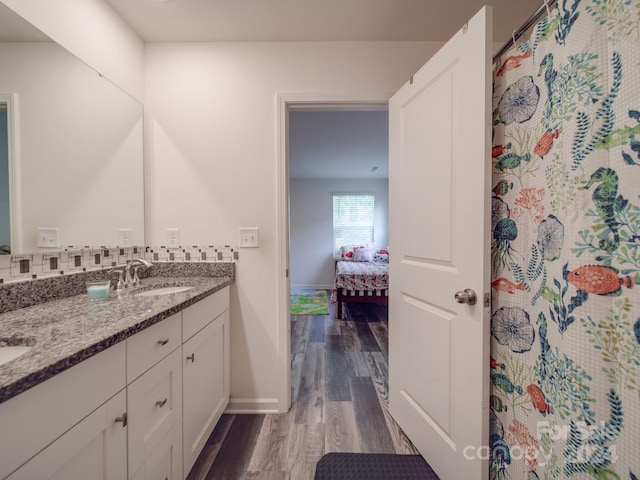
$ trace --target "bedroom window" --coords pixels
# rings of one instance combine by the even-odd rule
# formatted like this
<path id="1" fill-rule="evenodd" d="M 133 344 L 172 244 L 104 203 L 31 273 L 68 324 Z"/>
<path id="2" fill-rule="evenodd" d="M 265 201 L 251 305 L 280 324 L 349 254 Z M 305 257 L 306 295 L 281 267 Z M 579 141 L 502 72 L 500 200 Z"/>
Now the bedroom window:
<path id="1" fill-rule="evenodd" d="M 334 249 L 344 245 L 373 243 L 374 237 L 374 194 L 353 194 L 333 193 L 333 245 Z"/>

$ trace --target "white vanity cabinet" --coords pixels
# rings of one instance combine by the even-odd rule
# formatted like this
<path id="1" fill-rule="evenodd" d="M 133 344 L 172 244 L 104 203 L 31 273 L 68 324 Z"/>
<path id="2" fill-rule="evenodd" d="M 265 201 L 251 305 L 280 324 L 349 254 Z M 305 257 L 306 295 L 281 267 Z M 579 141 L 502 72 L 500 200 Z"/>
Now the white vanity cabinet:
<path id="1" fill-rule="evenodd" d="M 106 480 L 182 480 L 186 477 L 229 401 L 229 287 L 226 287 L 183 310 L 137 333 L 57 375 L 0 404 L 0 480 L 64 480 L 100 478 Z"/>
<path id="2" fill-rule="evenodd" d="M 230 384 L 229 325 L 229 286 L 189 307 L 182 312 L 183 334 L 183 459 L 184 476 L 185 479 L 229 401 Z"/>
<path id="3" fill-rule="evenodd" d="M 18 479 L 99 478 L 118 480 L 126 477 L 126 429 L 123 423 L 126 411 L 125 390 L 126 381 L 125 344 L 121 342 L 11 399 L 0 405 L 0 478 Z M 82 472 L 95 472 L 88 476 L 82 476 Z"/>

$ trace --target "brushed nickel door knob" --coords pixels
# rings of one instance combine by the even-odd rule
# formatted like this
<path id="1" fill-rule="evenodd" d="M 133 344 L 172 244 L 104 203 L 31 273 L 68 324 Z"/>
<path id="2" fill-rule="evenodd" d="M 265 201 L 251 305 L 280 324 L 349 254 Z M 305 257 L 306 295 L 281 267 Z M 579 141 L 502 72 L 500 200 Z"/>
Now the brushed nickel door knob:
<path id="1" fill-rule="evenodd" d="M 456 302 L 462 304 L 472 305 L 476 304 L 477 300 L 477 296 L 475 292 L 471 289 L 466 289 L 463 291 L 459 291 L 455 293 L 454 297 Z"/>

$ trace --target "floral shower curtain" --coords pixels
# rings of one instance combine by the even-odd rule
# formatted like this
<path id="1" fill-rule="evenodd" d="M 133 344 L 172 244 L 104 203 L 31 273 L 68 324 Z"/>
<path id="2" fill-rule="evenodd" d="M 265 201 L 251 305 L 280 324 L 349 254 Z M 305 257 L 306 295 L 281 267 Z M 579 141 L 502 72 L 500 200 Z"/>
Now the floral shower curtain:
<path id="1" fill-rule="evenodd" d="M 532 30 L 529 39 L 519 42 L 496 62 L 493 109 L 492 274 L 490 456 L 490 478 L 529 479 L 584 478 L 636 480 L 640 475 L 640 4 L 637 0 L 560 0 Z"/>

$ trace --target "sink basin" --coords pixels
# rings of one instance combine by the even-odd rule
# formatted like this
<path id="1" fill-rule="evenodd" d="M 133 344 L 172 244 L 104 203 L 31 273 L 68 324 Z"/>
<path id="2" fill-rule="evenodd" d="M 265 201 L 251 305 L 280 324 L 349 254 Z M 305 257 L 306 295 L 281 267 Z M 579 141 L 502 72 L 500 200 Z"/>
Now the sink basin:
<path id="1" fill-rule="evenodd" d="M 32 346 L 19 345 L 15 346 L 0 346 L 0 365 L 1 365 L 15 359 L 16 358 L 31 350 Z"/>
<path id="2" fill-rule="evenodd" d="M 147 297 L 150 296 L 156 296 L 172 294 L 176 293 L 185 292 L 192 289 L 192 286 L 171 286 L 167 287 L 162 287 L 144 291 L 139 293 L 136 293 L 135 296 Z"/>

